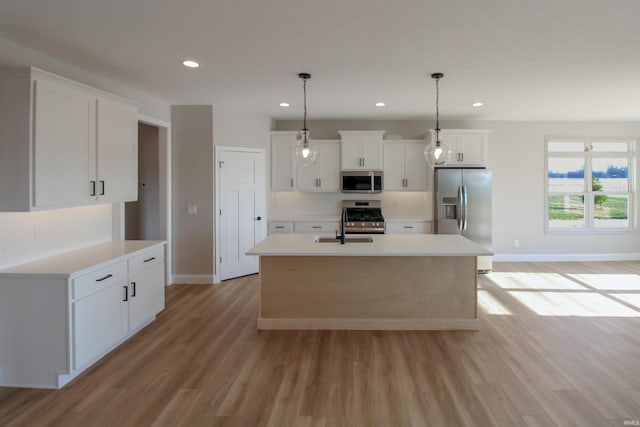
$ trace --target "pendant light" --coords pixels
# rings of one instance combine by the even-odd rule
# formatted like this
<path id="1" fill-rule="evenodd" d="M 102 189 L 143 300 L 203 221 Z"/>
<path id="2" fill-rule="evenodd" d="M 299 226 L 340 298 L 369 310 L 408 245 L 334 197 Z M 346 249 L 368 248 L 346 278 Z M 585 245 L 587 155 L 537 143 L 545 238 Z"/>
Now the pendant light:
<path id="1" fill-rule="evenodd" d="M 298 142 L 295 147 L 294 156 L 296 163 L 300 165 L 312 165 L 316 163 L 318 152 L 317 146 L 311 143 L 309 136 L 309 131 L 307 127 L 307 114 L 306 91 L 306 82 L 312 76 L 307 73 L 299 73 L 297 76 L 303 80 L 304 102 L 304 115 L 303 128 L 298 135 Z"/>
<path id="2" fill-rule="evenodd" d="M 439 113 L 439 80 L 445 75 L 442 73 L 434 73 L 430 75 L 436 82 L 436 121 L 435 134 L 430 144 L 425 147 L 424 155 L 427 162 L 435 166 L 441 166 L 446 164 L 450 160 L 451 154 L 451 150 L 444 142 L 440 140 Z"/>

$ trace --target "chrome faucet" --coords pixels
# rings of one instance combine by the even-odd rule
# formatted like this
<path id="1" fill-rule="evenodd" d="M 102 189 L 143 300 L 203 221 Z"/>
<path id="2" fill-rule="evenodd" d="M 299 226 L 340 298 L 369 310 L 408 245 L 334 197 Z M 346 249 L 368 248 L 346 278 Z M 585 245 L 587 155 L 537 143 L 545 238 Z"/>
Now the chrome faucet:
<path id="1" fill-rule="evenodd" d="M 345 207 L 342 212 L 341 227 L 341 233 L 340 238 L 341 244 L 345 244 L 346 242 L 346 237 L 345 232 L 346 222 L 348 221 L 347 208 Z"/>

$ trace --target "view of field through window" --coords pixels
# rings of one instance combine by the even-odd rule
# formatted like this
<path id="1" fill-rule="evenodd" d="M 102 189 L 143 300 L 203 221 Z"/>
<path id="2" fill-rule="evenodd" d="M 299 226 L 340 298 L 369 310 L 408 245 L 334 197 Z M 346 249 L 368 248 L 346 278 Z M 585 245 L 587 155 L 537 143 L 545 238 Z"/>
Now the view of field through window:
<path id="1" fill-rule="evenodd" d="M 593 157 L 576 155 L 576 157 L 548 157 L 548 224 L 550 228 L 584 228 L 589 226 L 597 228 L 630 228 L 630 203 L 629 160 L 625 157 Z"/>

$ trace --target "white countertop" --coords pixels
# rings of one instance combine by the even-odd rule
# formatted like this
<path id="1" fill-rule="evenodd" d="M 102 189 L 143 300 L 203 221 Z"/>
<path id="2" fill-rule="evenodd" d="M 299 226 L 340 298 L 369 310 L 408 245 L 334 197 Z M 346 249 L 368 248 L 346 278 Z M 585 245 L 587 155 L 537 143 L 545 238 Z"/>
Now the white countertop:
<path id="1" fill-rule="evenodd" d="M 341 245 L 339 239 L 335 242 L 325 243 L 313 242 L 317 235 L 309 234 L 276 234 L 271 235 L 248 251 L 246 255 L 275 256 L 481 256 L 492 255 L 492 252 L 464 237 L 458 235 L 408 234 L 388 234 L 372 235 L 373 243 L 357 243 L 353 242 Z M 351 234 L 347 236 L 358 236 Z"/>
<path id="2" fill-rule="evenodd" d="M 41 275 L 67 277 L 72 277 L 83 274 L 87 270 L 100 265 L 116 261 L 136 252 L 157 246 L 164 245 L 166 241 L 116 241 L 103 243 L 45 258 L 0 270 L 0 277 L 21 276 L 37 276 Z"/>

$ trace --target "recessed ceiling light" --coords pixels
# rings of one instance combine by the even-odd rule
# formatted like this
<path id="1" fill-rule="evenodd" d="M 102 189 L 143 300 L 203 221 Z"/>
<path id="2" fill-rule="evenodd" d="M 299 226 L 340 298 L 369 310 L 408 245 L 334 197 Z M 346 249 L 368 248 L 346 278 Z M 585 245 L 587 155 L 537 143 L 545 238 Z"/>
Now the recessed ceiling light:
<path id="1" fill-rule="evenodd" d="M 280 105 L 280 107 L 289 107 L 290 105 L 290 104 L 286 102 L 282 102 L 278 105 Z"/>
<path id="2" fill-rule="evenodd" d="M 375 106 L 379 107 L 383 107 L 387 105 L 383 102 L 376 102 Z"/>
<path id="3" fill-rule="evenodd" d="M 201 65 L 199 63 L 193 60 L 183 60 L 182 63 L 185 66 L 189 68 L 197 68 Z"/>
<path id="4" fill-rule="evenodd" d="M 474 107 L 479 107 L 483 106 L 483 103 L 481 102 L 475 102 L 471 105 Z"/>

